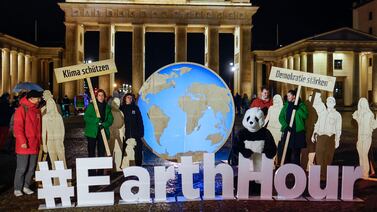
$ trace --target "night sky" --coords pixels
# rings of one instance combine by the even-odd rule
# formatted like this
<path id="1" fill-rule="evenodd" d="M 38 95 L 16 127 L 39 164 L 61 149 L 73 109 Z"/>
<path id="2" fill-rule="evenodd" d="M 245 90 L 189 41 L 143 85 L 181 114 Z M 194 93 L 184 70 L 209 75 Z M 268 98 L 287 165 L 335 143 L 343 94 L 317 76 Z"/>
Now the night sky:
<path id="1" fill-rule="evenodd" d="M 342 27 L 352 27 L 352 0 L 253 0 L 253 4 L 260 7 L 257 13 L 253 17 L 253 49 L 275 49 L 277 45 L 277 33 L 279 38 L 279 45 L 286 45 L 301 39 Z M 40 46 L 64 46 L 65 29 L 64 24 L 64 13 L 60 9 L 56 2 L 65 2 L 61 0 L 0 0 L 1 11 L 0 16 L 0 32 L 11 35 L 15 37 Z M 146 33 L 146 77 L 164 65 L 174 62 L 174 33 Z M 118 83 L 131 83 L 132 33 L 122 32 L 116 34 L 115 60 L 118 68 L 116 79 Z M 233 59 L 233 34 L 220 34 L 220 74 L 228 84 L 232 79 L 229 64 Z M 188 61 L 204 64 L 204 34 L 190 33 L 188 37 Z M 98 60 L 99 32 L 90 32 L 85 34 L 85 59 Z M 35 21 L 37 21 L 37 40 L 35 43 Z"/>

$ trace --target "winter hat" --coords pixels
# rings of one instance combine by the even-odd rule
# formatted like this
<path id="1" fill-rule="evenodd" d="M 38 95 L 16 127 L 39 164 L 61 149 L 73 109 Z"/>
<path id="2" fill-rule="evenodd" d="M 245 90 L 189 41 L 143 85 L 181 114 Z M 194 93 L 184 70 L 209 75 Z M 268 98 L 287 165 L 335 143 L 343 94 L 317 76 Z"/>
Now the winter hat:
<path id="1" fill-rule="evenodd" d="M 26 96 L 27 98 L 27 99 L 35 97 L 33 98 L 41 98 L 42 97 L 42 93 L 35 90 L 32 90 L 28 92 Z"/>

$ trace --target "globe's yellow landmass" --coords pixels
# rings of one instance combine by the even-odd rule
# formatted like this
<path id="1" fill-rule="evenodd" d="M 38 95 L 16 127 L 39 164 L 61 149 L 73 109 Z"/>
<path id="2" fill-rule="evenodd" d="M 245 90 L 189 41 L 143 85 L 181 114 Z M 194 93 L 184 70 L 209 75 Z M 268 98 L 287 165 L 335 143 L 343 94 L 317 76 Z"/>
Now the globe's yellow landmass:
<path id="1" fill-rule="evenodd" d="M 172 70 L 179 70 L 180 72 L 180 76 L 182 76 L 182 75 L 187 73 L 191 71 L 192 69 L 193 68 L 185 67 L 180 67 L 182 68 L 174 69 Z"/>
<path id="2" fill-rule="evenodd" d="M 162 91 L 162 90 L 170 88 L 175 86 L 175 82 L 173 80 L 167 83 L 167 79 L 168 80 L 172 78 L 176 78 L 179 76 L 174 72 L 170 73 L 172 74 L 153 74 L 144 84 L 141 91 L 140 92 L 142 93 L 141 97 L 145 102 L 149 103 L 149 99 L 145 99 L 148 94 L 156 94 Z"/>
<path id="3" fill-rule="evenodd" d="M 187 116 L 186 127 L 186 135 L 190 134 L 198 127 L 198 123 L 204 112 L 209 106 L 215 114 L 219 112 L 225 117 L 230 110 L 229 104 L 224 104 L 224 102 L 229 102 L 231 97 L 228 94 L 228 90 L 215 85 L 210 85 L 198 83 L 193 83 L 187 91 L 194 96 L 184 96 L 180 97 L 179 101 L 179 105 L 181 109 L 185 112 Z"/>
<path id="4" fill-rule="evenodd" d="M 170 119 L 158 106 L 152 105 L 147 114 L 153 125 L 155 138 L 156 138 L 156 142 L 160 145 L 160 139 L 162 134 L 166 128 Z"/>
<path id="5" fill-rule="evenodd" d="M 223 136 L 219 133 L 215 133 L 217 134 L 212 134 L 207 136 L 206 139 L 207 140 L 211 140 L 211 144 L 213 145 L 218 143 L 223 140 Z"/>
<path id="6" fill-rule="evenodd" d="M 207 107 L 206 104 L 206 99 L 203 97 L 198 97 L 200 98 L 194 100 L 189 96 L 181 96 L 179 100 L 179 107 L 185 112 L 187 117 L 186 124 L 186 135 L 190 134 L 194 131 L 198 124 L 199 120 L 202 116 Z"/>
<path id="7" fill-rule="evenodd" d="M 185 67 L 180 67 L 182 68 L 174 69 L 179 71 L 179 75 L 175 72 L 173 72 L 169 74 L 161 74 L 157 73 L 152 75 L 144 84 L 141 91 L 140 92 L 142 93 L 141 97 L 145 102 L 149 103 L 149 99 L 145 99 L 148 94 L 156 94 L 162 91 L 163 90 L 168 89 L 175 86 L 175 81 L 173 80 L 169 82 L 166 81 L 173 78 L 178 78 L 178 77 L 191 71 L 192 69 L 193 68 Z"/>
<path id="8" fill-rule="evenodd" d="M 190 87 L 188 91 L 189 92 L 195 95 L 204 95 L 207 102 L 205 103 L 212 109 L 215 114 L 219 112 L 225 117 L 226 115 L 230 110 L 230 108 L 228 104 L 223 104 L 229 102 L 230 102 L 232 97 L 228 95 L 228 90 L 226 89 L 213 84 L 207 85 L 209 84 L 193 83 Z"/>

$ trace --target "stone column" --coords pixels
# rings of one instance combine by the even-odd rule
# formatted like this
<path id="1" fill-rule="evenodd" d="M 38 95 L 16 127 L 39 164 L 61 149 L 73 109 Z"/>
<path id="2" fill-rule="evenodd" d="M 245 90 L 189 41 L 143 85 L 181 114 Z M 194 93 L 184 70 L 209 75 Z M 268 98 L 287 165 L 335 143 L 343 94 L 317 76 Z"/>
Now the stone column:
<path id="1" fill-rule="evenodd" d="M 307 66 L 305 59 L 305 53 L 300 53 L 299 55 L 300 61 L 300 65 L 298 66 L 300 66 L 298 70 L 305 72 L 306 72 L 306 64 Z M 308 95 L 308 88 L 306 87 L 302 87 L 301 90 L 302 95 L 301 95 L 304 100 L 306 100 L 308 96 L 307 93 Z M 310 88 L 309 89 L 310 91 Z"/>
<path id="2" fill-rule="evenodd" d="M 18 74 L 17 70 L 18 66 L 18 52 L 14 50 L 11 50 L 10 53 L 10 66 L 11 84 L 10 88 L 11 90 L 17 85 L 18 81 Z"/>
<path id="3" fill-rule="evenodd" d="M 31 82 L 31 56 L 27 54 L 25 56 L 25 81 L 27 82 Z"/>
<path id="4" fill-rule="evenodd" d="M 111 35 L 111 26 L 108 24 L 100 24 L 99 27 L 100 34 L 99 53 L 99 60 L 101 60 L 110 59 Z M 103 76 L 99 76 L 99 88 L 103 89 L 105 91 L 107 95 L 111 95 L 110 92 L 110 76 L 108 75 L 101 75 Z"/>
<path id="5" fill-rule="evenodd" d="M 293 70 L 294 68 L 294 70 L 298 70 L 299 72 L 300 69 L 301 60 L 300 62 L 300 56 L 301 55 L 297 54 L 293 56 L 294 64 Z"/>
<path id="6" fill-rule="evenodd" d="M 241 49 L 240 42 L 240 31 L 241 31 L 239 26 L 236 26 L 234 32 L 234 50 L 233 69 L 233 74 L 234 82 L 233 91 L 234 95 L 241 92 L 241 87 L 240 68 L 240 47 Z M 252 67 L 254 68 L 256 67 L 256 63 L 254 55 L 251 59 Z M 250 79 L 253 85 L 254 87 L 255 85 L 254 80 L 256 79 L 252 75 Z"/>
<path id="7" fill-rule="evenodd" d="M 328 51 L 327 54 L 327 74 L 328 76 L 332 76 L 334 75 L 333 62 L 333 51 Z M 333 92 L 326 92 L 327 97 L 333 96 Z"/>
<path id="8" fill-rule="evenodd" d="M 80 25 L 77 25 L 76 38 L 77 42 L 76 57 L 76 64 L 80 64 L 84 63 L 84 27 L 82 24 L 78 24 Z M 76 80 L 76 88 L 77 88 L 76 92 L 78 92 L 75 94 L 83 94 L 84 92 L 84 79 L 79 79 L 81 80 Z M 61 67 L 60 65 L 59 67 Z M 59 86 L 58 87 L 59 89 Z"/>
<path id="9" fill-rule="evenodd" d="M 50 69 L 49 64 L 50 62 L 47 60 L 45 60 L 43 65 L 44 65 L 43 69 L 44 75 L 44 82 L 43 80 L 44 89 L 50 90 L 50 78 L 49 67 Z"/>
<path id="10" fill-rule="evenodd" d="M 252 37 L 251 32 L 251 27 L 250 25 L 246 25 L 244 26 L 240 26 L 240 36 L 239 43 L 240 41 L 240 46 L 239 65 L 240 63 L 239 71 L 241 82 L 241 90 L 240 94 L 242 95 L 245 93 L 249 96 L 250 96 L 255 92 L 252 87 L 252 83 L 254 72 L 253 74 L 250 61 L 251 59 L 251 41 Z"/>
<path id="11" fill-rule="evenodd" d="M 110 58 L 113 58 L 115 62 L 115 32 L 116 34 L 115 25 L 113 24 L 111 25 L 110 36 L 111 43 L 110 50 Z M 109 82 L 110 88 L 109 88 L 111 93 L 108 95 L 112 95 L 114 90 L 115 76 L 115 74 L 113 73 L 109 75 Z"/>
<path id="12" fill-rule="evenodd" d="M 354 60 L 353 82 L 353 105 L 357 105 L 360 97 L 360 53 L 355 51 L 354 54 Z M 376 102 L 375 96 L 377 97 L 377 92 L 376 95 L 375 95 L 374 90 L 377 89 L 377 87 L 373 87 L 375 82 L 377 83 L 377 81 L 375 81 L 374 80 L 376 76 L 374 71 L 377 64 L 375 64 L 377 60 L 374 60 L 375 58 L 375 54 L 373 54 L 373 63 L 372 80 L 372 88 L 373 98 L 373 102 Z"/>
<path id="13" fill-rule="evenodd" d="M 281 82 L 275 82 L 276 86 L 276 94 L 278 94 L 282 95 L 283 91 L 283 90 L 282 86 L 283 87 Z M 277 67 L 279 67 L 283 68 L 283 63 L 282 58 L 278 58 L 276 64 Z"/>
<path id="14" fill-rule="evenodd" d="M 7 48 L 3 48 L 2 51 L 2 58 L 1 56 L 2 61 L 1 63 L 2 67 L 2 71 L 1 75 L 2 79 L 1 89 L 2 93 L 8 92 L 9 94 L 10 92 L 9 80 L 10 72 L 10 50 Z"/>
<path id="15" fill-rule="evenodd" d="M 258 96 L 260 90 L 263 85 L 262 82 L 262 75 L 263 65 L 263 61 L 257 61 L 256 78 L 256 85 L 255 92 Z"/>
<path id="16" fill-rule="evenodd" d="M 313 73 L 313 52 L 306 52 L 307 56 L 307 62 L 306 71 L 309 73 Z"/>
<path id="17" fill-rule="evenodd" d="M 59 85 L 56 80 L 55 74 L 53 74 L 53 78 L 52 93 L 54 97 L 59 97 Z M 61 67 L 60 63 L 60 59 L 54 58 L 53 61 L 53 65 L 54 69 Z"/>
<path id="18" fill-rule="evenodd" d="M 373 105 L 376 106 L 377 104 L 377 53 L 373 53 L 373 57 L 372 76 L 372 89 L 373 101 Z M 355 99 L 357 98 L 354 98 L 354 102 L 356 102 Z M 355 79 L 354 82 L 356 82 Z"/>
<path id="19" fill-rule="evenodd" d="M 36 83 L 38 83 L 38 58 L 36 56 L 32 56 L 31 63 L 32 63 L 31 76 L 31 82 Z"/>
<path id="20" fill-rule="evenodd" d="M 25 80 L 25 69 L 24 71 L 25 65 L 25 57 L 23 53 L 21 52 L 19 52 L 18 55 L 18 83 L 20 82 L 24 82 Z"/>
<path id="21" fill-rule="evenodd" d="M 213 25 L 207 25 L 205 29 L 205 65 L 214 71 L 219 74 L 219 26 Z"/>
<path id="22" fill-rule="evenodd" d="M 144 81 L 145 72 L 144 71 L 144 55 L 145 57 L 144 51 L 145 45 L 144 47 L 145 39 L 145 29 L 143 25 L 139 24 L 135 24 L 133 25 L 132 48 L 132 87 L 133 93 L 138 94 L 139 91 Z"/>
<path id="23" fill-rule="evenodd" d="M 187 61 L 187 25 L 176 25 L 175 28 L 175 62 L 183 62 Z"/>
<path id="24" fill-rule="evenodd" d="M 66 31 L 65 42 L 65 47 L 66 45 L 65 51 L 64 66 L 76 65 L 77 63 L 77 50 L 78 40 L 76 34 L 77 36 L 77 28 L 78 30 L 77 24 L 73 23 L 69 23 L 65 22 Z M 71 99 L 76 95 L 77 91 L 77 84 L 75 81 L 71 81 L 63 84 L 63 96 L 66 95 Z"/>
<path id="25" fill-rule="evenodd" d="M 267 62 L 266 65 L 266 83 L 265 85 L 272 91 L 270 91 L 271 93 L 274 88 L 270 87 L 273 86 L 273 82 L 270 82 L 269 78 L 272 65 L 272 62 Z"/>

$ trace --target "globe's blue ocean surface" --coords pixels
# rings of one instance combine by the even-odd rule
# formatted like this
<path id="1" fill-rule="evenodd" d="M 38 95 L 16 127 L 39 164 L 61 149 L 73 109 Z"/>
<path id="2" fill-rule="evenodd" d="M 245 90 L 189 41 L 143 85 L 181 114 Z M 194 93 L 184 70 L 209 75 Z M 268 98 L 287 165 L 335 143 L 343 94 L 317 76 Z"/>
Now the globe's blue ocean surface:
<path id="1" fill-rule="evenodd" d="M 176 159 L 184 155 L 191 155 L 201 157 L 203 152 L 214 153 L 225 143 L 231 131 L 234 121 L 234 105 L 232 95 L 224 81 L 215 73 L 209 69 L 201 65 L 192 63 L 176 63 L 164 67 L 152 74 L 143 85 L 140 91 L 138 103 L 143 119 L 145 130 L 144 138 L 148 147 L 156 154 L 162 158 L 167 159 Z"/>

